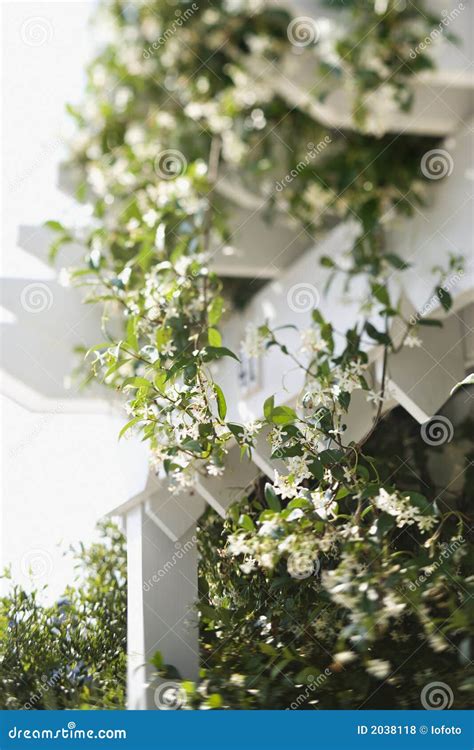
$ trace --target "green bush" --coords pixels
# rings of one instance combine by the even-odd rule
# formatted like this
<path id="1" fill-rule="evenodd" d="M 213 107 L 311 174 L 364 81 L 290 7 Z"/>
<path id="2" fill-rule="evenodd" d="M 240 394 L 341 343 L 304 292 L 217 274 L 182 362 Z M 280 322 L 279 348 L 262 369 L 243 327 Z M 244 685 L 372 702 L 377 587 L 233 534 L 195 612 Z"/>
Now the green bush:
<path id="1" fill-rule="evenodd" d="M 200 534 L 200 601 L 202 665 L 202 680 L 196 685 L 184 682 L 188 708 L 273 709 L 421 709 L 429 699 L 433 684 L 443 682 L 443 695 L 453 708 L 468 708 L 473 681 L 469 624 L 472 620 L 472 570 L 468 516 L 472 507 L 472 418 L 465 418 L 449 448 L 427 446 L 419 436 L 419 426 L 399 407 L 384 420 L 366 447 L 383 480 L 396 473 L 398 489 L 416 498 L 422 490 L 436 499 L 440 512 L 446 511 L 445 522 L 426 536 L 413 524 L 399 528 L 391 515 L 380 512 L 373 535 L 369 532 L 374 523 L 373 513 L 367 514 L 357 539 L 346 538 L 320 552 L 335 522 L 340 533 L 343 520 L 324 520 L 309 512 L 288 521 L 289 502 L 282 502 L 282 511 L 277 511 L 263 479 L 246 500 L 234 506 L 225 522 L 211 510 L 202 520 Z M 267 536 L 251 530 L 271 521 L 273 541 L 282 542 L 290 536 L 309 536 L 319 548 L 318 559 L 303 556 L 295 570 L 283 554 L 272 568 L 245 564 L 235 552 L 244 525 L 244 539 L 267 543 Z M 441 461 L 449 473 L 448 452 L 457 451 L 457 468 L 464 464 L 467 470 L 455 493 L 443 493 L 437 485 L 435 465 Z M 345 511 L 341 500 L 338 514 Z"/>
<path id="2" fill-rule="evenodd" d="M 98 542 L 71 550 L 76 560 L 77 578 L 74 586 L 68 586 L 62 597 L 52 605 L 41 604 L 41 591 L 28 591 L 13 583 L 8 594 L 0 599 L 0 709 L 124 709 L 126 669 L 126 564 L 124 535 L 111 523 L 100 524 L 101 537 Z"/>

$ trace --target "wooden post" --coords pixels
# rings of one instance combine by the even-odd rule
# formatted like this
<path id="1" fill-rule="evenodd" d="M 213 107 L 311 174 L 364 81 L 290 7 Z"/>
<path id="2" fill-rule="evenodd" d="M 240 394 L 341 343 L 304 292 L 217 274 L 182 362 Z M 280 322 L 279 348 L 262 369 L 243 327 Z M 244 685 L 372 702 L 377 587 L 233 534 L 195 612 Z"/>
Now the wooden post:
<path id="1" fill-rule="evenodd" d="M 157 650 L 161 652 L 164 662 L 174 666 L 184 679 L 197 680 L 199 664 L 199 646 L 197 617 L 194 606 L 197 596 L 197 548 L 196 525 L 194 521 L 176 543 L 157 525 L 146 509 L 143 502 L 128 510 L 126 517 L 128 560 L 128 691 L 128 709 L 154 709 L 158 707 L 154 699 L 156 685 L 152 684 L 154 668 L 149 662 Z"/>

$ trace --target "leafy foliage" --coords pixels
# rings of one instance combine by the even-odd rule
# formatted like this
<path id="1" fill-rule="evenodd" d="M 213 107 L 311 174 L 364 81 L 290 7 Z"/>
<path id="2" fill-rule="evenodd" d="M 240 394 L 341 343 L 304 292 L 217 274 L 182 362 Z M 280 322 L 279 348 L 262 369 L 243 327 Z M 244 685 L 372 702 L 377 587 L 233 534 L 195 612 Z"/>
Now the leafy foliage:
<path id="1" fill-rule="evenodd" d="M 82 545 L 72 551 L 76 559 L 77 581 L 75 586 L 68 586 L 64 594 L 54 605 L 46 606 L 41 601 L 41 591 L 27 591 L 15 584 L 0 601 L 1 658 L 0 663 L 0 705 L 2 709 L 124 709 L 126 658 L 126 568 L 125 541 L 121 532 L 110 523 L 100 525 L 102 539 L 86 548 Z"/>
<path id="2" fill-rule="evenodd" d="M 404 346 L 421 346 L 417 328 L 426 322 L 419 314 L 408 317 L 387 282 L 407 270 L 408 264 L 385 246 L 385 228 L 400 214 L 408 216 L 425 200 L 425 177 L 420 171 L 420 160 L 437 141 L 412 135 L 386 136 L 386 116 L 374 105 L 381 99 L 406 111 L 411 105 L 410 78 L 431 63 L 427 53 L 411 54 L 436 22 L 421 4 L 349 2 L 336 35 L 308 51 L 315 66 L 314 96 L 321 104 L 335 81 L 351 89 L 354 130 L 332 131 L 309 116 L 303 96 L 297 106 L 283 98 L 274 72 L 293 52 L 289 31 L 291 18 L 285 10 L 260 2 L 180 3 L 181 16 L 173 3 L 130 4 L 120 1 L 105 5 L 116 35 L 89 69 L 89 95 L 83 108 L 71 110 L 80 130 L 70 158 L 80 183 L 78 198 L 90 204 L 94 220 L 79 238 L 86 247 L 85 262 L 71 277 L 89 290 L 88 301 L 100 305 L 104 313 L 104 340 L 86 353 L 91 373 L 128 396 L 126 430 L 140 431 L 150 445 L 153 467 L 167 475 L 174 490 L 193 486 L 197 473 L 222 474 L 229 445 L 234 441 L 248 454 L 263 428 L 268 432 L 274 459 L 281 462 L 273 483 L 257 489 L 224 524 L 209 518 L 203 536 L 202 586 L 207 600 L 201 610 L 208 672 L 200 687 L 188 686 L 190 704 L 211 707 L 285 707 L 298 698 L 298 689 L 323 675 L 320 707 L 356 707 L 360 697 L 372 705 L 414 705 L 414 691 L 406 689 L 409 669 L 436 675 L 453 668 L 452 641 L 465 653 L 466 617 L 438 568 L 428 582 L 406 596 L 399 591 L 440 554 L 440 543 L 454 544 L 465 531 L 464 511 L 439 505 L 429 485 L 414 490 L 384 470 L 384 457 L 375 458 L 370 442 L 385 414 L 388 360 Z M 248 334 L 243 349 L 252 357 L 275 348 L 304 374 L 305 388 L 295 404 L 279 403 L 268 397 L 257 420 L 243 425 L 228 421 L 226 395 L 218 381 L 220 360 L 237 356 L 226 347 L 222 323 L 230 306 L 224 284 L 211 269 L 215 251 L 229 242 L 229 201 L 218 189 L 223 173 L 263 204 L 270 221 L 281 213 L 312 235 L 344 220 L 348 237 L 337 258 L 322 257 L 320 263 L 346 279 L 346 290 L 357 276 L 360 311 L 346 332 L 338 330 L 315 309 L 310 327 L 289 338 L 262 320 Z M 356 441 L 347 437 L 347 413 L 354 398 L 365 398 L 372 427 Z M 437 270 L 434 298 L 448 311 L 453 300 L 444 290 L 445 276 L 462 262 L 455 256 Z M 447 575 L 459 583 L 465 574 L 463 545 L 454 550 Z M 49 225 L 59 236 L 53 251 L 76 235 L 58 223 Z M 381 376 L 371 368 L 367 352 L 377 346 L 383 364 Z M 396 657 L 393 665 L 391 632 L 400 634 Z M 462 691 L 464 683 L 455 669 L 453 679 Z M 402 656 L 417 655 L 405 670 Z M 273 75 L 257 75 L 267 63 Z M 317 626 L 320 640 L 315 644 L 312 630 Z"/>
<path id="3" fill-rule="evenodd" d="M 338 519 L 308 511 L 298 518 L 290 510 L 296 503 L 283 501 L 284 511 L 273 507 L 263 480 L 246 500 L 233 508 L 226 522 L 210 511 L 202 522 L 200 534 L 201 569 L 199 610 L 201 619 L 202 679 L 198 686 L 184 682 L 189 708 L 350 709 L 423 708 L 419 697 L 425 684 L 444 681 L 454 693 L 454 707 L 467 708 L 474 675 L 470 666 L 472 606 L 472 539 L 468 521 L 473 499 L 469 470 L 455 493 L 436 487 L 441 448 L 429 447 L 420 439 L 417 425 L 400 407 L 382 422 L 368 445 L 383 477 L 397 475 L 399 489 L 418 501 L 427 485 L 436 490 L 440 507 L 448 511 L 444 525 L 426 541 L 413 525 L 399 529 L 390 515 L 382 512 L 376 520 L 366 501 L 356 538 L 343 533 L 352 522 L 348 500 L 341 499 Z M 248 528 L 242 535 L 243 513 L 258 531 L 259 543 L 270 549 L 287 547 L 289 538 L 307 539 L 312 544 L 297 573 L 283 551 L 274 567 L 242 563 L 248 543 L 256 535 Z M 468 469 L 473 458 L 468 436 L 474 423 L 469 417 L 456 430 L 456 449 Z M 234 554 L 240 542 L 240 565 Z"/>

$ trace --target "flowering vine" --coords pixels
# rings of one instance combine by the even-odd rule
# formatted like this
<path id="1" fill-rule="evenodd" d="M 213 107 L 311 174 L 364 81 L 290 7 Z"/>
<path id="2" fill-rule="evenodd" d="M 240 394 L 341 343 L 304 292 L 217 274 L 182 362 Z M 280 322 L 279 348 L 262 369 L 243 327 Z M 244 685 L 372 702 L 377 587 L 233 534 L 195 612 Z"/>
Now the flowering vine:
<path id="1" fill-rule="evenodd" d="M 78 238 L 86 248 L 85 264 L 71 272 L 71 279 L 87 289 L 87 301 L 103 306 L 104 340 L 85 354 L 90 374 L 126 394 L 129 419 L 121 431 L 136 430 L 148 441 L 155 471 L 165 473 L 175 491 L 194 485 L 197 473 L 222 474 L 230 445 L 237 441 L 243 454 L 251 452 L 261 428 L 269 427 L 272 455 L 280 466 L 264 492 L 266 506 L 258 513 L 237 512 L 225 550 L 246 576 L 259 569 L 270 577 L 283 560 L 291 578 L 306 578 L 325 560 L 320 582 L 332 604 L 345 610 L 346 629 L 340 641 L 364 642 L 377 637 L 377 615 L 386 627 L 391 617 L 404 617 L 410 604 L 392 586 L 402 576 L 390 549 L 399 533 L 409 532 L 434 555 L 443 525 L 450 534 L 463 534 L 465 519 L 461 511 L 441 509 L 420 493 L 401 490 L 380 476 L 377 462 L 364 449 L 385 411 L 388 356 L 421 343 L 417 330 L 427 322 L 418 317 L 407 319 L 388 289 L 388 275 L 405 271 L 407 264 L 384 245 L 385 230 L 396 215 L 408 215 L 424 201 L 426 176 L 420 170 L 420 160 L 436 141 L 411 135 L 374 137 L 359 130 L 371 130 L 371 98 L 389 89 L 391 100 L 402 109 L 410 108 L 409 78 L 431 64 L 428 54 L 409 55 L 436 21 L 417 4 L 367 1 L 345 4 L 343 30 L 332 39 L 320 22 L 314 52 L 320 71 L 320 98 L 333 79 L 351 81 L 355 130 L 339 132 L 314 121 L 303 106 L 291 106 L 264 75 L 254 75 L 254 62 L 265 59 L 276 69 L 285 55 L 294 52 L 292 19 L 282 7 L 257 1 L 226 0 L 210 3 L 129 4 L 119 0 L 108 11 L 115 35 L 90 68 L 88 97 L 82 108 L 70 107 L 79 129 L 71 154 L 71 167 L 79 176 L 78 199 L 92 206 L 92 224 L 80 231 L 49 221 L 57 236 L 52 253 Z M 270 219 L 280 213 L 313 235 L 341 220 L 352 221 L 354 236 L 338 258 L 322 257 L 320 263 L 347 278 L 363 277 L 366 287 L 358 320 L 345 332 L 338 331 L 315 309 L 310 330 L 303 331 L 299 351 L 291 351 L 263 320 L 248 335 L 246 347 L 252 354 L 276 347 L 305 373 L 305 388 L 297 403 L 289 407 L 267 398 L 258 421 L 243 426 L 227 420 L 226 397 L 219 383 L 219 361 L 237 357 L 222 338 L 222 323 L 231 306 L 225 282 L 212 271 L 215 251 L 229 242 L 228 215 L 232 209 L 222 190 L 222 177 L 258 197 Z M 345 438 L 347 414 L 354 391 L 364 391 L 373 417 L 371 430 L 357 442 Z M 376 345 L 382 350 L 383 376 L 375 379 L 366 351 Z M 379 586 L 363 570 L 371 562 L 380 573 Z M 366 669 L 381 673 L 386 669 L 370 658 Z M 437 289 L 443 285 L 446 271 L 439 267 Z M 441 302 L 447 311 L 452 303 L 447 291 Z M 424 608 L 420 617 L 427 629 L 432 628 Z M 450 259 L 451 267 L 460 267 L 460 259 Z M 373 312 L 383 325 L 373 325 Z"/>

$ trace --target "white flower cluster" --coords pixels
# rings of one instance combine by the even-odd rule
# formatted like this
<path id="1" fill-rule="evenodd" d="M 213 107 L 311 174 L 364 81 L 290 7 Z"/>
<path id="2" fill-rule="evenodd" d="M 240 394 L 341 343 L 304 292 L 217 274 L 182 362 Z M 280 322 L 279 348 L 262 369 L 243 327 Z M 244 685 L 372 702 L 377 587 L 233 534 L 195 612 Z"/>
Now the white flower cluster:
<path id="1" fill-rule="evenodd" d="M 436 523 L 436 519 L 434 516 L 422 513 L 416 506 L 412 504 L 409 497 L 403 496 L 397 492 L 388 493 L 385 489 L 381 488 L 379 492 L 375 497 L 373 501 L 378 509 L 390 515 L 396 519 L 397 526 L 400 527 L 416 524 L 421 532 L 429 531 Z"/>

